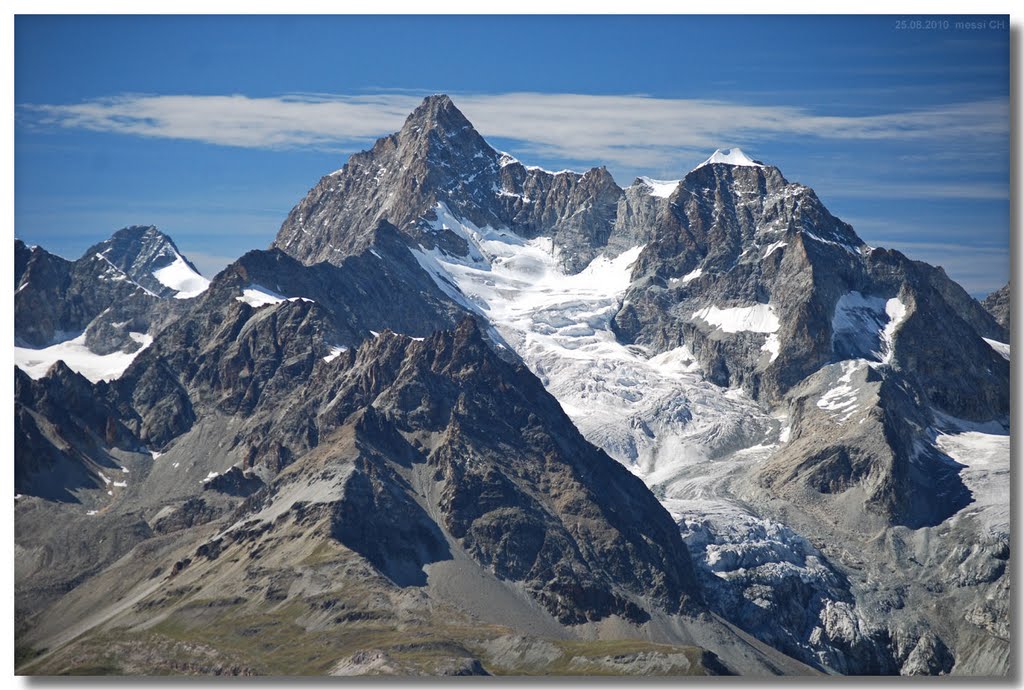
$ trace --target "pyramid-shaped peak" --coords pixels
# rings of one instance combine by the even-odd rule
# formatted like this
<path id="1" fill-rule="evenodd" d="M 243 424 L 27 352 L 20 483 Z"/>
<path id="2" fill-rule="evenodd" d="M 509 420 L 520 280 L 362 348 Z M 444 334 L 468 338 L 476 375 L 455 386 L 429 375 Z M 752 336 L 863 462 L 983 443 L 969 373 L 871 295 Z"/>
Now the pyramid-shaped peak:
<path id="1" fill-rule="evenodd" d="M 759 167 L 766 167 L 764 164 L 751 158 L 740 148 L 728 148 L 726 149 L 718 149 L 707 159 L 693 169 L 697 169 L 710 164 L 723 164 L 736 166 Z"/>
<path id="2" fill-rule="evenodd" d="M 472 126 L 447 94 L 436 94 L 427 97 L 410 115 L 405 124 L 405 128 L 416 127 L 423 129 L 441 128 L 447 130 L 455 130 Z"/>
<path id="3" fill-rule="evenodd" d="M 94 245 L 87 250 L 81 259 L 91 260 L 95 257 L 123 272 L 133 281 L 152 294 L 160 296 L 175 296 L 182 299 L 196 296 L 205 290 L 209 283 L 198 270 L 178 249 L 172 239 L 154 226 L 137 225 L 127 227 L 117 231 L 108 239 Z"/>

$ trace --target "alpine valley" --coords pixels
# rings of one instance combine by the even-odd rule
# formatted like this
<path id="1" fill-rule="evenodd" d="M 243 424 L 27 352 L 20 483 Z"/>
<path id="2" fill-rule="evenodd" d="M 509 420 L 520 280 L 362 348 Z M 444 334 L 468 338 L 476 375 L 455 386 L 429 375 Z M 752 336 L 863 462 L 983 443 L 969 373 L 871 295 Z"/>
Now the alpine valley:
<path id="1" fill-rule="evenodd" d="M 73 262 L 15 240 L 15 666 L 19 674 L 550 674 L 667 675 L 948 674 L 1002 676 L 1010 672 L 1009 290 L 979 302 L 936 267 L 866 244 L 807 187 L 737 149 L 719 151 L 675 182 L 640 178 L 622 189 L 603 166 L 581 173 L 533 168 L 489 146 L 446 95 L 428 97 L 401 127 L 324 178 L 290 211 L 270 249 L 250 251 L 209 281 L 156 227 L 126 227 Z"/>

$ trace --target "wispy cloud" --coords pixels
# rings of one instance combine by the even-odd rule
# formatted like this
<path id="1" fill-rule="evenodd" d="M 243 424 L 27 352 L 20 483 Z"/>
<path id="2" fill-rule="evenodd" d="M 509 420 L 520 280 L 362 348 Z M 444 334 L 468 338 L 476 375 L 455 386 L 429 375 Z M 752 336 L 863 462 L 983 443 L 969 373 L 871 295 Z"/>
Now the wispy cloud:
<path id="1" fill-rule="evenodd" d="M 20 107 L 29 124 L 141 136 L 189 140 L 218 145 L 259 148 L 336 147 L 339 143 L 375 137 L 400 125 L 408 113 L 420 101 L 417 97 L 389 94 L 377 96 L 331 96 L 315 94 L 300 94 L 269 98 L 252 98 L 241 95 L 153 95 L 130 94 L 67 105 L 25 104 Z"/>
<path id="2" fill-rule="evenodd" d="M 1009 129 L 1009 104 L 1005 101 L 984 101 L 897 113 L 856 117 L 820 115 L 803 108 L 787 106 L 762 106 L 711 100 L 650 98 L 643 96 L 602 96 L 567 94 L 516 93 L 497 95 L 470 95 L 457 97 L 457 102 L 483 132 L 518 140 L 547 152 L 554 151 L 565 157 L 594 158 L 631 164 L 633 156 L 657 156 L 660 151 L 688 150 L 702 152 L 724 145 L 745 144 L 781 137 L 811 137 L 846 140 L 926 140 L 933 137 L 977 137 L 1007 136 Z"/>
<path id="3" fill-rule="evenodd" d="M 678 164 L 680 160 L 696 160 L 718 146 L 743 145 L 786 137 L 901 142 L 1009 140 L 1009 102 L 1003 99 L 975 101 L 908 111 L 859 116 L 835 116 L 799 107 L 754 105 L 718 100 L 656 98 L 642 95 L 598 95 L 540 93 L 454 94 L 455 102 L 486 137 L 516 141 L 518 154 L 652 171 Z M 78 129 L 203 142 L 218 145 L 257 148 L 300 148 L 347 149 L 397 129 L 422 97 L 416 93 L 394 92 L 369 95 L 299 94 L 256 98 L 240 95 L 159 95 L 129 94 L 72 104 L 20 104 L 20 120 L 28 126 Z"/>

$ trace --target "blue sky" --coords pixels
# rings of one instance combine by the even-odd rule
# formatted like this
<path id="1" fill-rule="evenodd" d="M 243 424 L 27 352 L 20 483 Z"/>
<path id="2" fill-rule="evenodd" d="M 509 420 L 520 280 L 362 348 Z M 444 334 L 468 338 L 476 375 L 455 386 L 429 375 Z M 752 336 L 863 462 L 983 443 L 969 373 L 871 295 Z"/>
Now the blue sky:
<path id="1" fill-rule="evenodd" d="M 897 28 L 898 17 L 19 17 L 15 24 L 15 230 L 18 237 L 71 258 L 126 224 L 157 224 L 209 275 L 248 249 L 267 246 L 290 209 L 322 175 L 341 167 L 348 154 L 368 147 L 376 137 L 395 130 L 424 94 L 446 92 L 492 144 L 529 164 L 578 169 L 605 163 L 622 186 L 639 174 L 678 179 L 718 147 L 740 146 L 753 157 L 779 166 L 788 179 L 812 186 L 834 213 L 852 224 L 869 244 L 898 248 L 912 257 L 941 265 L 973 294 L 981 295 L 1005 283 L 1009 274 L 1009 31 L 1004 28 L 963 29 L 952 16 L 946 29 Z"/>

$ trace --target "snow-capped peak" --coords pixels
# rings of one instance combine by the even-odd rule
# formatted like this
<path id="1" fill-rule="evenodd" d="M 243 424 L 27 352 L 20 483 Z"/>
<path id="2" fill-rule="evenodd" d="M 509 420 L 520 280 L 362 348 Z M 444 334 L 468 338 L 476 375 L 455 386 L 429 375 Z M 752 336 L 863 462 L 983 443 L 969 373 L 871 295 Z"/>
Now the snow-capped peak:
<path id="1" fill-rule="evenodd" d="M 732 148 L 730 149 L 718 149 L 707 159 L 695 168 L 695 170 L 706 165 L 713 164 L 725 164 L 738 166 L 759 167 L 764 167 L 764 165 L 752 159 L 748 156 L 739 148 Z"/>

